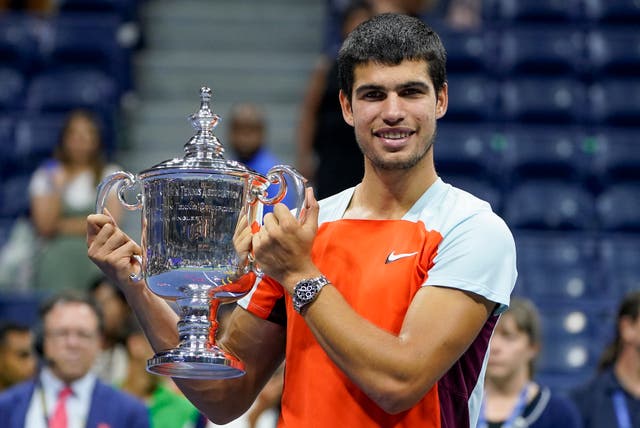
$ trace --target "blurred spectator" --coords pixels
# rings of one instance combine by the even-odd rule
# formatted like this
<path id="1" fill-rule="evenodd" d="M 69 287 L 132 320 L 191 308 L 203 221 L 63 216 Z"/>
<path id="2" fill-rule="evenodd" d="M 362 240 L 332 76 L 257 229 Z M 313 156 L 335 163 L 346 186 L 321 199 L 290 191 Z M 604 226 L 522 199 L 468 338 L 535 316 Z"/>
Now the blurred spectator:
<path id="1" fill-rule="evenodd" d="M 361 180 L 364 173 L 362 154 L 356 142 L 353 128 L 344 122 L 338 96 L 339 92 L 337 64 L 334 57 L 325 53 L 321 55 L 308 83 L 306 96 L 303 101 L 297 139 L 297 167 L 313 184 L 316 196 L 320 199 L 355 185 Z M 374 11 L 368 1 L 356 1 L 345 11 L 342 26 L 342 39 L 360 23 L 373 16 Z"/>
<path id="2" fill-rule="evenodd" d="M 5 10 L 26 10 L 32 12 L 52 12 L 54 9 L 55 1 L 51 0 L 0 0 L 0 11 Z"/>
<path id="3" fill-rule="evenodd" d="M 618 309 L 615 328 L 615 338 L 604 351 L 600 360 L 597 375 L 587 383 L 572 392 L 572 396 L 583 416 L 585 428 L 616 427 L 640 427 L 640 291 L 633 291 L 623 298 Z"/>
<path id="4" fill-rule="evenodd" d="M 151 428 L 194 428 L 205 425 L 206 420 L 192 404 L 181 394 L 177 388 L 167 385 L 173 380 L 146 371 L 148 359 L 155 354 L 136 320 L 132 316 L 129 323 L 129 329 L 126 340 L 126 347 L 128 355 L 128 373 L 120 386 L 123 390 L 143 400 L 148 407 L 151 420 Z"/>
<path id="5" fill-rule="evenodd" d="M 460 30 L 460 31 L 477 29 L 481 27 L 482 23 L 482 0 L 436 0 L 433 8 L 426 11 L 420 14 L 425 21 L 439 21 L 453 30 Z"/>
<path id="6" fill-rule="evenodd" d="M 107 175 L 116 171 L 118 166 L 106 163 L 98 124 L 94 116 L 86 111 L 78 110 L 70 113 L 63 128 L 59 142 L 52 159 L 48 160 L 35 171 L 29 186 L 32 219 L 36 232 L 42 239 L 40 250 L 36 257 L 34 285 L 37 289 L 48 290 L 59 288 L 87 289 L 100 272 L 86 257 L 86 216 L 95 210 L 96 194 L 96 186 Z M 121 210 L 115 198 L 108 205 L 111 214 L 117 219 Z"/>
<path id="7" fill-rule="evenodd" d="M 266 125 L 265 113 L 261 107 L 252 103 L 240 103 L 233 106 L 230 112 L 228 138 L 234 158 L 256 172 L 265 175 L 271 167 L 282 163 L 269 149 L 266 144 Z M 285 198 L 282 202 L 290 208 L 295 208 L 297 198 L 294 186 L 289 186 Z M 275 196 L 280 185 L 274 185 L 269 187 L 269 196 Z M 272 207 L 266 205 L 265 212 L 272 211 Z"/>
<path id="8" fill-rule="evenodd" d="M 134 397 L 103 383 L 90 371 L 100 350 L 101 316 L 98 307 L 82 294 L 66 293 L 55 296 L 45 303 L 41 311 L 42 333 L 42 348 L 45 365 L 34 380 L 17 385 L 0 394 L 0 419 L 3 427 L 12 428 L 65 427 L 69 428 L 92 427 L 144 428 L 149 426 L 148 413 L 144 404 Z"/>
<path id="9" fill-rule="evenodd" d="M 508 309 L 501 317 L 493 334 L 490 344 L 490 351 L 485 378 L 485 395 L 478 428 L 520 427 L 543 428 L 581 428 L 581 423 L 578 411 L 570 400 L 552 393 L 548 387 L 539 384 L 533 380 L 535 362 L 541 347 L 541 330 L 538 312 L 529 300 L 513 298 Z"/>
<path id="10" fill-rule="evenodd" d="M 34 337 L 32 331 L 26 326 L 11 322 L 4 322 L 0 324 L 0 392 L 16 384 L 29 379 L 35 374 L 37 364 L 37 360 L 34 347 Z"/>
<path id="11" fill-rule="evenodd" d="M 94 370 L 101 380 L 112 385 L 120 385 L 124 380 L 127 374 L 128 358 L 125 342 L 127 333 L 127 324 L 132 316 L 131 310 L 121 290 L 115 286 L 105 277 L 101 277 L 91 285 L 90 290 L 91 296 L 100 308 L 102 312 L 104 321 L 102 349 L 96 360 Z"/>

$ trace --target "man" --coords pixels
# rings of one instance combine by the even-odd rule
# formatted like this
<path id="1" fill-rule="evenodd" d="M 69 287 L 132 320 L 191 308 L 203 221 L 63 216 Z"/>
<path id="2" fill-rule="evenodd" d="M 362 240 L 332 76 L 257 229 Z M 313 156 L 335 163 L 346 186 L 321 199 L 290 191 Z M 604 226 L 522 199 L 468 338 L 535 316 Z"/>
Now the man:
<path id="1" fill-rule="evenodd" d="M 229 421 L 244 411 L 286 355 L 286 368 L 280 420 L 280 427 L 323 427 L 341 425 L 352 427 L 468 427 L 476 425 L 481 400 L 483 377 L 489 339 L 500 313 L 506 309 L 516 277 L 514 241 L 505 223 L 491 211 L 488 204 L 441 181 L 434 168 L 433 145 L 437 120 L 446 113 L 448 97 L 445 72 L 445 53 L 438 36 L 419 20 L 402 15 L 382 14 L 367 21 L 350 33 L 339 53 L 340 101 L 345 121 L 352 126 L 365 158 L 365 173 L 361 183 L 317 204 L 311 189 L 307 191 L 307 210 L 299 223 L 283 205 L 277 205 L 256 234 L 242 228 L 233 242 L 242 257 L 251 250 L 266 275 L 231 315 L 219 344 L 245 362 L 246 374 L 238 379 L 219 381 L 180 380 L 176 382 L 195 405 L 216 422 Z M 140 319 L 155 350 L 166 349 L 177 345 L 176 316 L 165 302 L 150 292 L 144 284 L 130 282 L 129 275 L 135 266 L 130 258 L 141 251 L 106 215 L 91 215 L 88 227 L 89 256 L 120 285 Z M 286 309 L 286 326 L 278 323 L 281 309 Z"/>
<path id="2" fill-rule="evenodd" d="M 0 326 L 0 392 L 16 384 L 31 378 L 34 374 L 36 369 L 37 361 L 34 348 L 34 339 L 33 334 L 29 328 L 23 325 L 11 322 L 3 322 Z"/>
<path id="3" fill-rule="evenodd" d="M 277 158 L 268 148 L 266 144 L 266 121 L 264 112 L 258 105 L 251 103 L 240 103 L 233 106 L 230 111 L 228 139 L 234 156 L 237 160 L 256 172 L 265 175 L 274 166 L 282 163 Z M 295 207 L 296 195 L 291 191 L 294 187 L 290 187 L 282 202 L 289 207 Z M 276 195 L 280 185 L 269 187 L 268 196 L 272 197 Z M 272 206 L 268 205 L 263 208 L 265 213 L 272 211 Z"/>
<path id="4" fill-rule="evenodd" d="M 144 403 L 99 381 L 90 370 L 100 350 L 101 321 L 99 311 L 91 301 L 80 295 L 66 294 L 54 297 L 44 305 L 41 312 L 44 366 L 37 378 L 9 389 L 0 395 L 0 419 L 6 428 L 59 428 L 78 428 L 82 427 L 101 428 L 136 428 L 149 426 L 148 414 Z"/>
<path id="5" fill-rule="evenodd" d="M 582 415 L 585 428 L 608 427 L 635 427 L 640 426 L 640 291 L 631 291 L 623 298 L 618 307 L 613 339 L 602 354 L 599 364 L 597 375 L 585 384 L 575 389 L 571 394 Z"/>

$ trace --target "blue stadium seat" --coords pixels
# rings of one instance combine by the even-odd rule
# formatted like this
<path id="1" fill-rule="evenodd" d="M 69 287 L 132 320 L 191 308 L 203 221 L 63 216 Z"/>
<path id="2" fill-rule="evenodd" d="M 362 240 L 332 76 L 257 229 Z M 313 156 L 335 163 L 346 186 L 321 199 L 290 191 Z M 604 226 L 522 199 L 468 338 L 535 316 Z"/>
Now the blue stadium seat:
<path id="1" fill-rule="evenodd" d="M 506 144 L 504 162 L 507 176 L 512 183 L 530 179 L 562 179 L 578 183 L 588 180 L 591 164 L 591 157 L 583 148 L 581 131 L 571 126 L 542 126 L 531 125 L 508 127 L 503 133 Z"/>
<path id="2" fill-rule="evenodd" d="M 50 21 L 51 40 L 44 55 L 44 65 L 47 71 L 62 69 L 98 70 L 112 77 L 118 85 L 118 92 L 122 93 L 130 89 L 132 85 L 130 71 L 129 51 L 118 42 L 118 32 L 121 25 L 121 19 L 114 15 L 90 14 L 60 14 Z"/>
<path id="3" fill-rule="evenodd" d="M 631 181 L 640 181 L 640 141 L 638 137 L 640 134 L 640 128 L 621 129 L 619 128 L 603 128 L 591 135 L 590 139 L 594 147 L 594 151 L 596 154 L 593 158 L 592 172 L 601 187 L 610 187 L 620 182 Z"/>
<path id="4" fill-rule="evenodd" d="M 585 16 L 589 20 L 594 21 L 600 24 L 607 23 L 614 23 L 618 24 L 622 23 L 637 24 L 640 20 L 640 4 L 635 0 L 581 0 L 584 2 Z"/>
<path id="5" fill-rule="evenodd" d="M 538 231 L 533 232 L 515 229 L 514 234 L 518 257 L 518 266 L 524 269 L 532 270 L 536 269 L 541 270 L 547 267 L 559 268 L 588 267 L 594 266 L 599 254 L 598 240 L 590 233 L 576 232 L 549 232 L 545 233 Z"/>
<path id="6" fill-rule="evenodd" d="M 640 123 L 640 85 L 640 81 L 636 78 L 620 78 L 613 80 L 608 80 L 600 81 L 591 85 L 589 89 L 589 119 L 594 124 L 602 126 L 632 126 L 637 127 Z"/>
<path id="7" fill-rule="evenodd" d="M 39 294 L 31 292 L 25 292 L 21 293 L 15 292 L 4 292 L 0 294 L 0 314 L 2 314 L 2 319 L 22 323 L 30 327 L 35 327 L 39 319 L 39 310 L 42 298 Z"/>
<path id="8" fill-rule="evenodd" d="M 25 79 L 23 73 L 16 69 L 5 67 L 0 67 L 0 112 L 11 112 L 23 108 L 24 104 L 24 97 L 26 85 Z"/>
<path id="9" fill-rule="evenodd" d="M 502 118 L 509 121 L 536 123 L 561 123 L 565 124 L 578 123 L 584 115 L 583 108 L 586 96 L 584 85 L 573 78 L 560 78 L 544 76 L 532 77 L 508 78 L 501 87 L 501 100 L 500 113 Z"/>
<path id="10" fill-rule="evenodd" d="M 501 34 L 496 64 L 499 71 L 502 75 L 525 74 L 568 74 L 581 72 L 583 67 L 582 55 L 584 42 L 583 33 L 576 28 L 570 26 L 526 25 L 515 25 L 504 28 Z"/>
<path id="11" fill-rule="evenodd" d="M 594 278 L 594 269 L 589 265 L 563 266 L 547 266 L 543 264 L 534 268 L 530 266 L 519 268 L 518 285 L 518 293 L 536 301 L 568 300 L 591 301 L 598 298 L 600 293 L 606 292 Z"/>
<path id="12" fill-rule="evenodd" d="M 579 185 L 560 180 L 530 180 L 514 187 L 505 197 L 503 213 L 506 221 L 512 228 L 544 230 L 591 230 L 595 228 L 597 219 L 595 211 L 594 197 L 589 192 Z"/>
<path id="13" fill-rule="evenodd" d="M 37 62 L 40 54 L 39 49 L 39 44 L 34 27 L 34 19 L 27 15 L 12 13 L 2 13 L 0 16 L 0 64 L 9 67 L 13 67 L 26 74 L 30 73 Z"/>
<path id="14" fill-rule="evenodd" d="M 462 123 L 458 124 L 444 122 L 438 125 L 437 134 L 437 139 L 434 145 L 434 153 L 436 168 L 439 174 L 446 176 L 452 175 L 469 176 L 477 179 L 483 177 L 498 182 L 497 170 L 501 162 L 501 153 L 493 147 L 493 142 L 497 135 L 494 127 L 476 124 L 466 125 Z"/>
<path id="15" fill-rule="evenodd" d="M 618 233 L 609 233 L 603 235 L 599 241 L 599 248 L 600 258 L 603 270 L 608 276 L 615 275 L 619 272 L 624 271 L 633 270 L 640 273 L 638 269 L 640 265 L 640 235 L 636 234 Z"/>
<path id="16" fill-rule="evenodd" d="M 632 46 L 640 46 L 640 34 L 632 28 L 609 27 L 603 28 L 601 27 L 589 32 L 586 38 L 586 60 L 591 73 L 597 78 L 609 78 L 612 76 L 638 76 L 640 73 L 640 48 L 633 49 Z"/>
<path id="17" fill-rule="evenodd" d="M 81 107 L 103 112 L 115 109 L 118 101 L 117 94 L 117 86 L 115 80 L 105 73 L 98 71 L 84 71 L 59 70 L 48 72 L 43 72 L 34 77 L 28 89 L 27 102 L 27 108 L 33 112 L 62 111 L 68 111 L 72 109 Z"/>
<path id="18" fill-rule="evenodd" d="M 38 115 L 25 115 L 16 120 L 15 131 L 15 138 L 14 143 L 9 151 L 9 156 L 14 169 L 19 173 L 25 173 L 32 172 L 43 161 L 52 156 L 54 150 L 59 140 L 65 118 L 65 114 L 42 114 Z"/>
<path id="19" fill-rule="evenodd" d="M 447 51 L 447 73 L 464 73 L 487 72 L 493 61 L 492 42 L 486 32 L 455 30 L 448 26 L 435 27 Z"/>
<path id="20" fill-rule="evenodd" d="M 467 74 L 453 73 L 448 76 L 448 92 L 449 98 L 448 111 L 441 121 L 445 123 L 453 121 L 487 121 L 492 119 L 495 112 L 496 98 L 496 88 L 495 83 L 484 74 L 480 73 L 469 73 Z"/>
<path id="21" fill-rule="evenodd" d="M 608 232 L 640 232 L 640 182 L 636 183 L 618 183 L 609 188 L 605 189 L 597 198 L 597 212 L 601 229 Z"/>
<path id="22" fill-rule="evenodd" d="M 565 0 L 561 1 L 551 0 L 483 0 L 483 15 L 486 21 L 512 22 L 516 21 L 523 22 L 569 22 L 579 18 L 581 13 L 578 0 Z"/>
<path id="23" fill-rule="evenodd" d="M 28 192 L 28 186 L 32 175 L 30 174 L 13 175 L 4 179 L 0 186 L 0 217 L 8 218 L 16 218 L 22 216 L 26 216 L 29 214 L 30 204 Z"/>
<path id="24" fill-rule="evenodd" d="M 15 121 L 13 117 L 9 115 L 1 115 L 0 120 L 0 179 L 9 175 L 11 171 L 10 162 L 10 157 L 8 154 L 8 148 L 13 146 L 14 142 L 14 137 Z"/>

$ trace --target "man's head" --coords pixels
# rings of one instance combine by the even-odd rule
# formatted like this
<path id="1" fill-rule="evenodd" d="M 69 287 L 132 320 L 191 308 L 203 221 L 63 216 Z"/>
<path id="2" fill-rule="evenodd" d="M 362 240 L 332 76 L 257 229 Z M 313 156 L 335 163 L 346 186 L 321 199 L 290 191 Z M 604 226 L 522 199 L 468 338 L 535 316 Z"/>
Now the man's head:
<path id="1" fill-rule="evenodd" d="M 264 113 L 260 107 L 251 103 L 241 103 L 233 106 L 230 112 L 230 125 L 228 138 L 232 148 L 239 160 L 245 162 L 251 159 L 254 154 L 260 149 L 264 142 L 266 129 Z"/>
<path id="2" fill-rule="evenodd" d="M 419 19 L 399 14 L 382 14 L 373 17 L 361 24 L 352 31 L 345 40 L 339 52 L 338 61 L 340 89 L 351 100 L 354 81 L 354 71 L 357 66 L 372 62 L 384 65 L 397 65 L 405 60 L 416 61 L 424 61 L 436 92 L 442 89 L 446 81 L 446 52 L 438 35 Z"/>
<path id="3" fill-rule="evenodd" d="M 49 367 L 56 376 L 64 382 L 70 383 L 86 375 L 92 367 L 101 349 L 102 316 L 96 304 L 89 298 L 81 294 L 68 292 L 56 296 L 47 301 L 40 312 L 43 331 L 43 350 L 44 358 Z"/>
<path id="4" fill-rule="evenodd" d="M 37 361 L 34 348 L 34 336 L 30 329 L 26 326 L 15 323 L 5 322 L 0 325 L 0 391 L 13 385 L 28 379 L 34 375 L 36 369 Z"/>

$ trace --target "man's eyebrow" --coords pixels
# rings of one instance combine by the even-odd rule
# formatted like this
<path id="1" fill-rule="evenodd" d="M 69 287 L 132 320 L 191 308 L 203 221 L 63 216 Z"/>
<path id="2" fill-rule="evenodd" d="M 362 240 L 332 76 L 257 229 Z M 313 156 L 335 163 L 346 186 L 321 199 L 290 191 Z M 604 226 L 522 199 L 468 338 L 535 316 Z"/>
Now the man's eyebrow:
<path id="1" fill-rule="evenodd" d="M 405 82 L 394 87 L 393 90 L 398 91 L 409 88 L 413 87 L 417 87 L 421 88 L 426 91 L 430 90 L 429 89 L 429 85 L 422 81 L 408 81 L 410 82 Z M 377 91 L 383 91 L 387 90 L 384 86 L 380 85 L 370 84 L 366 84 L 356 88 L 355 93 L 358 94 L 368 91 L 372 90 Z"/>

